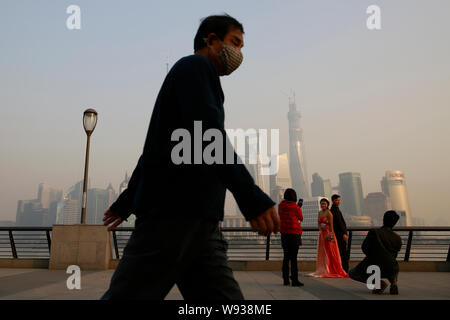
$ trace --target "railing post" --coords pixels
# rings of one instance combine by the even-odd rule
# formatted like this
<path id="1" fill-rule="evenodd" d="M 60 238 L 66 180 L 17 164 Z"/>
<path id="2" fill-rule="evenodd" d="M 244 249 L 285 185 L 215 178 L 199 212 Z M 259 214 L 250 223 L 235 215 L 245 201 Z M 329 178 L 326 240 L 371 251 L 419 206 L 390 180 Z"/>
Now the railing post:
<path id="1" fill-rule="evenodd" d="M 269 260 L 270 250 L 270 233 L 267 237 L 266 242 L 266 261 Z"/>
<path id="2" fill-rule="evenodd" d="M 13 236 L 12 230 L 9 230 L 9 234 L 11 249 L 12 250 L 13 258 L 17 259 L 18 257 L 15 244 Z"/>
<path id="3" fill-rule="evenodd" d="M 119 253 L 117 242 L 116 230 L 112 230 L 113 240 L 114 247 L 115 251 L 116 258 L 120 260 Z"/>
<path id="4" fill-rule="evenodd" d="M 407 244 L 406 250 L 405 252 L 404 261 L 407 262 L 409 261 L 411 246 L 412 242 L 413 232 L 411 229 L 409 232 Z"/>
<path id="5" fill-rule="evenodd" d="M 348 235 L 347 246 L 347 260 L 350 261 L 351 248 L 352 240 L 352 231 L 350 230 Z"/>
<path id="6" fill-rule="evenodd" d="M 46 235 L 48 244 L 49 254 L 51 250 L 51 241 L 50 234 L 49 230 L 46 230 Z"/>

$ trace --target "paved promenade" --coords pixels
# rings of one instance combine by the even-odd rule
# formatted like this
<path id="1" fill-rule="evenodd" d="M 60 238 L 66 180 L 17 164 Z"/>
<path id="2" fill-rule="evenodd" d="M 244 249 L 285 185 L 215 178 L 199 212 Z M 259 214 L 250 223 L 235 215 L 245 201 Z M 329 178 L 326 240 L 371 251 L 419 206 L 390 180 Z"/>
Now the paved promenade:
<path id="1" fill-rule="evenodd" d="M 387 293 L 380 296 L 374 295 L 362 284 L 349 279 L 321 279 L 306 277 L 299 278 L 306 284 L 302 288 L 282 286 L 281 272 L 245 271 L 234 271 L 235 276 L 240 285 L 246 299 L 269 300 L 311 300 L 330 299 L 334 300 L 395 299 L 404 299 L 408 300 L 421 299 L 429 299 L 450 300 L 450 273 L 444 272 L 405 272 L 400 274 L 399 283 L 400 296 L 392 296 Z M 101 271 L 82 271 L 81 278 L 81 290 L 67 290 L 66 281 L 69 276 L 64 270 L 28 269 L 14 269 L 0 268 L 0 299 L 4 300 L 19 299 L 33 300 L 37 299 L 54 300 L 80 299 L 87 300 L 94 300 L 99 299 L 108 287 L 113 270 Z M 170 300 L 179 300 L 183 298 L 175 286 L 166 298 Z"/>

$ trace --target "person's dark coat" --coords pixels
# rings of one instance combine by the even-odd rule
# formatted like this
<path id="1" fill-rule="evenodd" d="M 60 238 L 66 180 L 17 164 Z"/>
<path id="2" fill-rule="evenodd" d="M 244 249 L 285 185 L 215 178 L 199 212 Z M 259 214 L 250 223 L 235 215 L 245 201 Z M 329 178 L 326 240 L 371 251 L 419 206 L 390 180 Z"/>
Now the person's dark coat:
<path id="1" fill-rule="evenodd" d="M 330 210 L 333 216 L 333 225 L 335 236 L 340 247 L 342 243 L 345 247 L 345 242 L 343 239 L 343 235 L 347 235 L 347 228 L 346 223 L 340 210 L 338 206 L 332 205 Z"/>
<path id="2" fill-rule="evenodd" d="M 111 206 L 111 210 L 116 212 L 125 220 L 132 212 L 138 216 L 162 216 L 175 218 L 180 215 L 196 217 L 214 221 L 223 220 L 226 188 L 232 192 L 241 211 L 247 220 L 255 218 L 275 204 L 255 183 L 243 163 L 237 163 L 238 157 L 231 146 L 224 127 L 224 97 L 217 69 L 208 58 L 197 53 L 180 59 L 169 71 L 158 94 L 151 118 L 142 154 L 132 175 L 127 188 Z M 204 147 L 211 142 L 201 142 L 204 132 L 209 129 L 218 129 L 223 137 L 224 154 L 231 148 L 231 155 L 234 159 L 234 164 L 205 164 L 201 158 L 201 163 L 193 164 L 198 153 L 202 159 Z M 172 133 L 177 129 L 185 129 L 191 136 L 191 164 L 175 164 L 172 160 L 172 149 L 182 141 L 180 137 L 173 139 Z M 201 121 L 202 132 L 194 131 L 194 121 Z M 200 141 L 200 151 L 195 147 L 198 137 Z M 167 203 L 171 204 L 169 209 Z"/>
<path id="3" fill-rule="evenodd" d="M 394 232 L 391 228 L 383 227 L 377 229 L 371 229 L 368 233 L 362 245 L 362 250 L 366 256 L 362 262 L 355 268 L 361 273 L 367 273 L 367 268 L 371 265 L 376 265 L 380 267 L 381 273 L 381 277 L 390 279 L 395 278 L 399 271 L 399 265 L 396 259 L 402 245 L 402 241 L 399 235 Z"/>

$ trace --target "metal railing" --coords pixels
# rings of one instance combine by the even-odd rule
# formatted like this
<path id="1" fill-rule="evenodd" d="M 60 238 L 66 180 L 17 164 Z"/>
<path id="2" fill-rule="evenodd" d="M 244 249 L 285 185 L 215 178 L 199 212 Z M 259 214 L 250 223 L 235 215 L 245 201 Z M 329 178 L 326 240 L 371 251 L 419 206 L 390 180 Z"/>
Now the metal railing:
<path id="1" fill-rule="evenodd" d="M 450 227 L 398 227 L 393 230 L 401 236 L 403 244 L 397 259 L 405 261 L 445 261 L 450 262 Z M 0 258 L 21 258 L 48 259 L 50 255 L 52 227 L 0 227 Z M 230 260 L 281 260 L 283 256 L 280 234 L 265 237 L 257 234 L 249 228 L 235 228 L 225 227 L 221 229 L 228 244 L 228 255 Z M 318 227 L 303 227 L 302 244 L 299 251 L 299 260 L 316 260 Z M 351 260 L 359 261 L 364 258 L 361 248 L 361 244 L 370 228 L 364 227 L 349 227 L 348 253 Z M 118 228 L 112 232 L 112 250 L 116 259 L 120 258 L 134 228 Z"/>

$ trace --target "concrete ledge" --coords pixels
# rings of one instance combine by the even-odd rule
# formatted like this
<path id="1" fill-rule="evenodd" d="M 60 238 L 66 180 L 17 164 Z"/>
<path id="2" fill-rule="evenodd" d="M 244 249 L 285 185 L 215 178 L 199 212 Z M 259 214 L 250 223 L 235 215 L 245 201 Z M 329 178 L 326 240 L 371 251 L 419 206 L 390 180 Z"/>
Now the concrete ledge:
<path id="1" fill-rule="evenodd" d="M 52 236 L 50 260 L 49 269 L 65 269 L 70 265 L 77 265 L 84 270 L 105 270 L 109 268 L 111 257 L 111 253 L 110 234 L 105 226 L 101 225 L 94 225 L 81 224 L 77 225 L 53 225 L 52 232 Z"/>
<path id="2" fill-rule="evenodd" d="M 49 259 L 16 259 L 10 258 L 12 259 L 0 259 L 0 268 L 31 268 L 44 269 L 48 269 L 49 265 Z"/>

